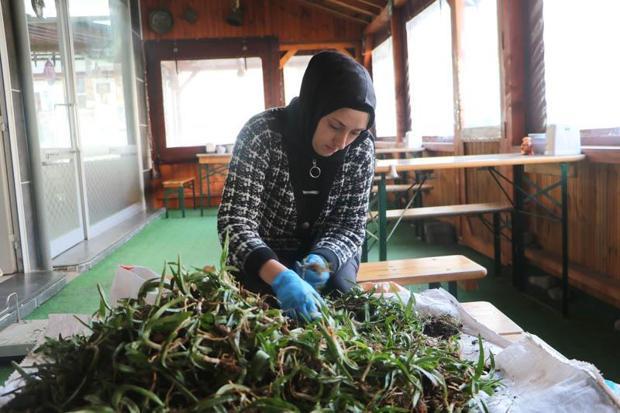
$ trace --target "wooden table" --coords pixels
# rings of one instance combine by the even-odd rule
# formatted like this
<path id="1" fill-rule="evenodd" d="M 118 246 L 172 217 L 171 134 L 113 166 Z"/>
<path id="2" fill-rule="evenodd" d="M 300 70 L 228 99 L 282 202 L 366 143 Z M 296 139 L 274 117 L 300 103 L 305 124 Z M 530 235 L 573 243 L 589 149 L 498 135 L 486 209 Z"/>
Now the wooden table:
<path id="1" fill-rule="evenodd" d="M 210 177 L 216 175 L 226 176 L 228 165 L 230 162 L 232 154 L 228 153 L 222 154 L 202 153 L 196 155 L 198 160 L 198 171 L 200 194 L 200 202 L 201 216 L 204 216 L 204 207 L 203 172 L 206 181 L 207 193 L 207 207 L 211 207 L 211 198 Z"/>
<path id="2" fill-rule="evenodd" d="M 413 153 L 415 154 L 424 152 L 425 149 L 423 147 L 415 148 L 410 147 L 406 147 L 402 145 L 393 146 L 392 147 L 384 146 L 376 147 L 375 152 L 376 155 L 393 154 Z"/>
<path id="3" fill-rule="evenodd" d="M 513 284 L 522 291 L 526 286 L 525 268 L 525 260 L 523 240 L 523 215 L 529 214 L 524 208 L 525 203 L 531 201 L 538 203 L 538 198 L 544 196 L 560 208 L 561 212 L 558 218 L 550 211 L 549 215 L 561 222 L 562 232 L 562 282 L 563 290 L 562 311 L 566 316 L 568 309 L 567 300 L 568 288 L 568 168 L 570 163 L 578 162 L 585 159 L 585 155 L 523 155 L 515 153 L 503 154 L 471 155 L 398 159 L 377 160 L 375 172 L 381 176 L 379 187 L 379 217 L 380 259 L 386 259 L 387 251 L 386 240 L 386 209 L 387 201 L 385 187 L 386 175 L 400 172 L 413 171 L 422 171 L 463 168 L 482 168 L 488 170 L 498 184 L 500 179 L 512 185 L 513 189 L 512 197 L 499 185 L 508 202 L 513 205 L 512 222 Z M 561 172 L 559 181 L 544 188 L 533 185 L 536 189 L 535 194 L 529 194 L 524 187 L 524 169 L 525 165 L 559 165 Z M 500 173 L 496 168 L 510 166 L 514 169 L 512 181 Z M 561 189 L 561 198 L 557 200 L 550 196 L 549 192 L 559 185 Z"/>

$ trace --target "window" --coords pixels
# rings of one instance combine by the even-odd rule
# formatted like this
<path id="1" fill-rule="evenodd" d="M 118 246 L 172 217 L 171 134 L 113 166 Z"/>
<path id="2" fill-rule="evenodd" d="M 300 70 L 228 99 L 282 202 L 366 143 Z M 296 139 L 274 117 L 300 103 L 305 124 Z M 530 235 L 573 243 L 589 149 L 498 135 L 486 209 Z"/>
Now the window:
<path id="1" fill-rule="evenodd" d="M 394 69 L 392 46 L 391 36 L 372 51 L 372 60 L 373 82 L 377 100 L 375 112 L 376 133 L 378 137 L 389 137 L 396 136 L 397 131 L 396 126 L 396 109 Z"/>
<path id="2" fill-rule="evenodd" d="M 238 133 L 249 118 L 265 109 L 262 62 L 260 57 L 190 60 L 161 60 L 161 69 L 164 116 L 167 148 L 200 146 L 204 147 L 205 143 L 222 144 L 234 143 Z"/>
<path id="3" fill-rule="evenodd" d="M 465 4 L 463 15 L 463 29 L 461 33 L 461 51 L 459 87 L 461 95 L 462 113 L 462 128 L 498 127 L 495 133 L 499 138 L 499 127 L 501 123 L 500 74 L 498 39 L 497 0 L 467 0 Z"/>
<path id="4" fill-rule="evenodd" d="M 620 53 L 618 53 L 618 42 L 620 31 L 617 20 L 620 15 L 620 0 L 593 0 L 586 2 L 559 0 L 544 0 L 543 7 L 544 30 L 545 78 L 546 88 L 547 124 L 567 124 L 583 129 L 620 128 L 620 77 L 617 72 L 620 65 Z"/>
<path id="5" fill-rule="evenodd" d="M 134 137 L 128 129 L 128 111 L 132 109 L 132 105 L 127 103 L 126 87 L 131 84 L 130 64 L 126 50 L 123 45 L 130 30 L 129 21 L 125 18 L 126 6 L 122 1 L 96 0 L 84 1 L 70 0 L 69 5 L 69 14 L 72 31 L 75 57 L 73 64 L 75 74 L 78 123 L 80 131 L 80 140 L 82 148 L 98 153 L 98 148 L 121 147 L 135 143 Z"/>
<path id="6" fill-rule="evenodd" d="M 310 60 L 313 56 L 309 55 L 305 56 L 301 55 L 295 55 L 286 64 L 283 69 L 285 101 L 287 106 L 293 98 L 299 96 L 303 76 Z"/>
<path id="7" fill-rule="evenodd" d="M 451 22 L 450 9 L 446 3 L 438 1 L 431 5 L 406 24 L 407 33 L 409 77 L 411 106 L 412 131 L 415 137 L 430 136 L 453 136 L 454 131 L 452 57 Z"/>

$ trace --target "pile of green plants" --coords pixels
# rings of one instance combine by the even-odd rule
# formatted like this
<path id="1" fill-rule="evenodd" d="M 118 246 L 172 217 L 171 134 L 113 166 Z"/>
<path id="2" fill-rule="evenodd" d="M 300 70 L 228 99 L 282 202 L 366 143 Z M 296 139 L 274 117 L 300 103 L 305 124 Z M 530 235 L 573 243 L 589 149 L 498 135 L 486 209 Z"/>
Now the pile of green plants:
<path id="1" fill-rule="evenodd" d="M 327 302 L 321 319 L 306 324 L 286 317 L 281 310 L 270 305 L 270 298 L 253 294 L 240 287 L 229 274 L 224 252 L 220 271 L 211 268 L 186 270 L 179 262 L 166 266 L 172 275 L 145 282 L 137 299 L 122 300 L 117 307 L 110 308 L 102 292 L 98 317 L 90 325 L 91 335 L 47 340 L 37 351 L 48 361 L 27 372 L 21 369 L 25 384 L 3 411 L 163 412 L 198 411 L 465 411 L 484 407 L 477 396 L 481 390 L 490 394 L 499 383 L 493 377 L 492 357 L 488 368 L 482 351 L 477 364 L 460 359 L 457 335 L 445 334 L 447 320 L 421 320 L 415 313 L 412 301 L 405 303 L 379 298 L 358 289 Z M 158 291 L 154 304 L 148 304 L 145 299 L 148 291 Z"/>

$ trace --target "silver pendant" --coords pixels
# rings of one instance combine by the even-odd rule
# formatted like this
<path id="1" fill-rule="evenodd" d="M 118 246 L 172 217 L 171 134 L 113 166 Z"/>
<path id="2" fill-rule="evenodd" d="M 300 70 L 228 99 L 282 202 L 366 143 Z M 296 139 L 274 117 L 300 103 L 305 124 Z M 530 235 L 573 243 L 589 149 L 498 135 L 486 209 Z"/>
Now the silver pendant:
<path id="1" fill-rule="evenodd" d="M 317 179 L 321 174 L 321 169 L 317 166 L 317 162 L 314 158 L 313 160 L 313 164 L 309 171 L 309 174 L 311 178 Z"/>

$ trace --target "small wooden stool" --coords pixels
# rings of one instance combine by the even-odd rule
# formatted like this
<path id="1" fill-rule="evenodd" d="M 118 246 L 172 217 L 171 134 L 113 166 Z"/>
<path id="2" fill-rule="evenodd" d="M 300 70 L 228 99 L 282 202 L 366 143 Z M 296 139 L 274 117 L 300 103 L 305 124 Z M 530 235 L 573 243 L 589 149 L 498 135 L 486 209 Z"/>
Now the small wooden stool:
<path id="1" fill-rule="evenodd" d="M 164 206 L 166 210 L 166 219 L 169 216 L 168 211 L 168 198 L 169 194 L 176 192 L 178 196 L 179 207 L 181 208 L 182 212 L 182 216 L 185 217 L 185 203 L 184 190 L 191 187 L 192 191 L 193 206 L 194 210 L 196 208 L 195 185 L 195 177 L 188 177 L 179 179 L 165 180 L 162 184 L 163 188 L 164 202 Z"/>

